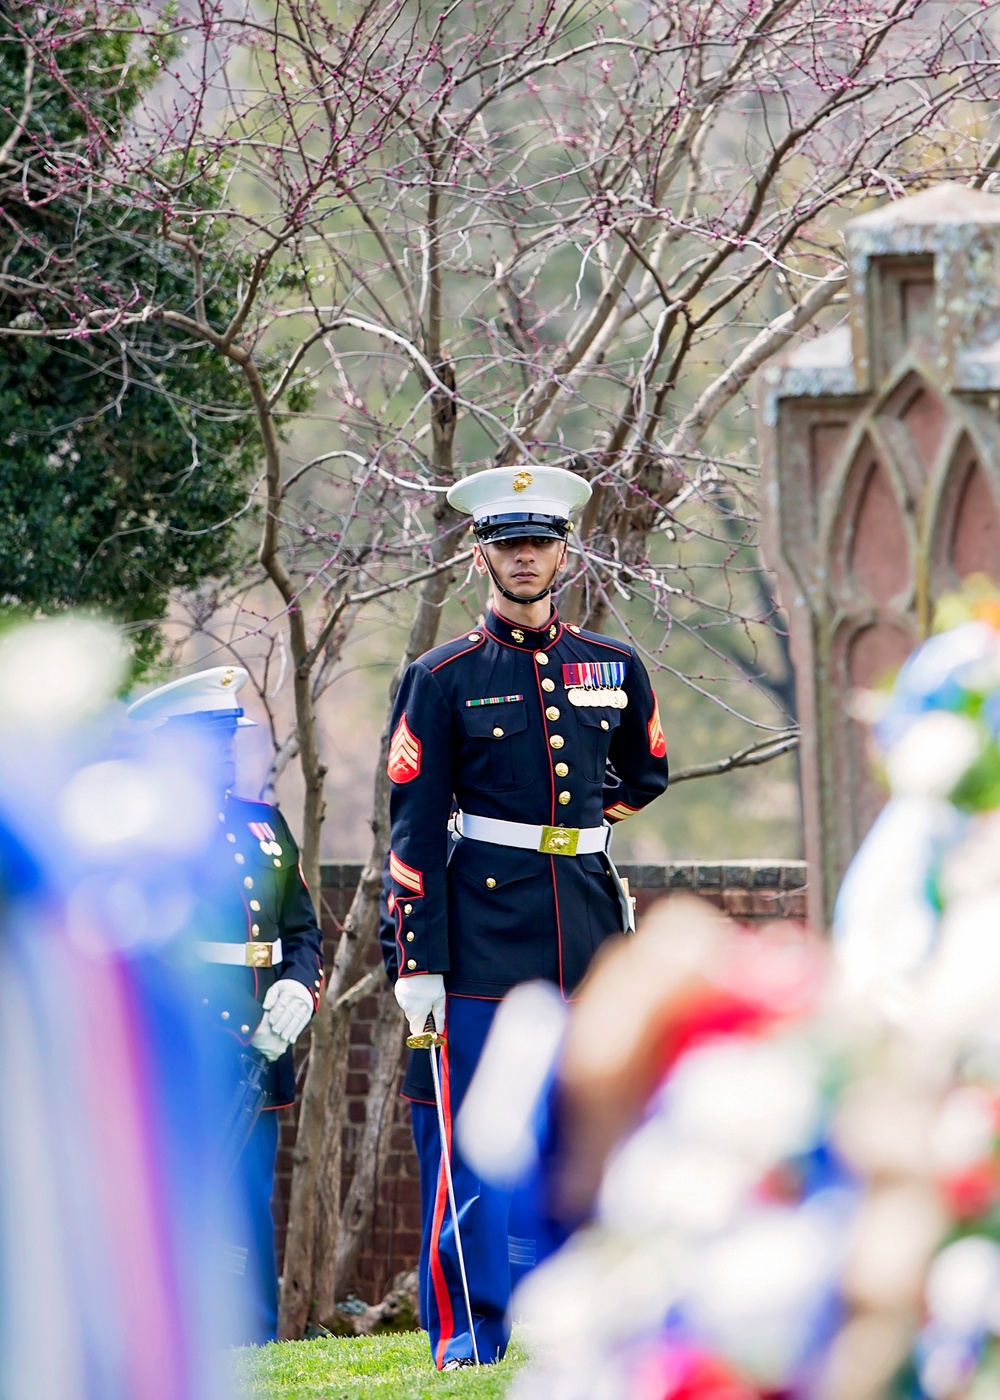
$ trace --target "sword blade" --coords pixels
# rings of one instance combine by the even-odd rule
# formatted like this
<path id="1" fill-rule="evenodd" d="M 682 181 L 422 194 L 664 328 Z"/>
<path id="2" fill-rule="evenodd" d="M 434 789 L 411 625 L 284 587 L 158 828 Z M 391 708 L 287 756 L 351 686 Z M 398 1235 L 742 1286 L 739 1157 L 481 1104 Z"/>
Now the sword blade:
<path id="1" fill-rule="evenodd" d="M 439 1068 L 437 1056 L 438 1046 L 433 1043 L 429 1048 L 429 1052 L 437 1112 L 443 1164 L 445 1172 L 448 1197 L 470 1336 L 475 1364 L 480 1365 L 463 1250 L 462 1246 L 457 1207 L 454 1190 L 448 1139 L 444 1115 Z"/>

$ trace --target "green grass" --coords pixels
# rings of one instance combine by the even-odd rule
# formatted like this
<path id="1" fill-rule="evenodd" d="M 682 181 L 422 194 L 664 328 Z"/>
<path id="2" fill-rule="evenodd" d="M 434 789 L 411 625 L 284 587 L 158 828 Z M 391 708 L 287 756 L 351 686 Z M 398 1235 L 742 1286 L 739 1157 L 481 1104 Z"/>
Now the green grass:
<path id="1" fill-rule="evenodd" d="M 513 1342 L 503 1363 L 477 1371 L 465 1370 L 442 1374 L 433 1370 L 426 1333 L 412 1332 L 361 1338 L 326 1338 L 310 1341 L 277 1343 L 240 1352 L 237 1361 L 238 1394 L 248 1400 L 355 1400 L 381 1396 L 388 1400 L 442 1400 L 446 1397 L 461 1397 L 465 1400 L 498 1400 L 505 1395 L 512 1376 L 525 1359 L 523 1350 Z"/>

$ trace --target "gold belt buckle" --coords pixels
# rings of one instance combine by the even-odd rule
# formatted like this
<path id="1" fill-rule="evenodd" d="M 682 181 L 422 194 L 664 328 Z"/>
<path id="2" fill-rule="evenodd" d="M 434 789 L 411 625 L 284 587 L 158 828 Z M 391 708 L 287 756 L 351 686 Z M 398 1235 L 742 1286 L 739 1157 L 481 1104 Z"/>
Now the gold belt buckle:
<path id="1" fill-rule="evenodd" d="M 580 832 L 578 828 L 543 826 L 541 839 L 538 848 L 540 853 L 552 855 L 572 856 L 576 855 Z"/>
<path id="2" fill-rule="evenodd" d="M 268 942 L 257 943 L 249 942 L 245 944 L 245 956 L 246 966 L 256 968 L 268 968 L 272 966 L 273 945 Z"/>

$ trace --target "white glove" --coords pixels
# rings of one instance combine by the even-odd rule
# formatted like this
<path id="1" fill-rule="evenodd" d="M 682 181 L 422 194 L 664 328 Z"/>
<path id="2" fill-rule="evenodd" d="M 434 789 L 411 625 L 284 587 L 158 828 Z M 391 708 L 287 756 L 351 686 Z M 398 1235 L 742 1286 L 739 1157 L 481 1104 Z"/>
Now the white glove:
<path id="1" fill-rule="evenodd" d="M 314 1004 L 312 995 L 304 985 L 291 978 L 286 978 L 278 981 L 269 988 L 263 1000 L 264 1015 L 250 1043 L 270 1061 L 276 1060 L 294 1043 L 313 1015 Z"/>
<path id="2" fill-rule="evenodd" d="M 274 1033 L 293 1044 L 311 1019 L 314 1011 L 314 1000 L 312 994 L 303 984 L 292 978 L 284 978 L 279 980 L 268 989 L 263 1001 L 263 1007 Z"/>
<path id="3" fill-rule="evenodd" d="M 436 1032 L 440 1035 L 445 1027 L 446 995 L 442 975 L 426 973 L 397 978 L 394 989 L 395 996 L 408 1021 L 411 1034 L 415 1035 L 423 1033 L 429 1012 L 433 1013 Z"/>
<path id="4" fill-rule="evenodd" d="M 263 1055 L 268 1061 L 273 1062 L 288 1050 L 289 1042 L 274 1033 L 270 1026 L 268 1015 L 266 1013 L 250 1041 L 250 1046 Z"/>

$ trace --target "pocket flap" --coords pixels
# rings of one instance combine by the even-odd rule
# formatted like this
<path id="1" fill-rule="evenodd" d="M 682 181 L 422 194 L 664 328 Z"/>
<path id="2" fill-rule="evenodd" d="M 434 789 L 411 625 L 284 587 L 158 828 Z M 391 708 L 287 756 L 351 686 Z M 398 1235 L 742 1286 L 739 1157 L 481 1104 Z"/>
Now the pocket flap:
<path id="1" fill-rule="evenodd" d="M 462 709 L 462 717 L 466 732 L 472 737 L 481 738 L 501 739 L 509 735 L 526 730 L 528 723 L 527 712 L 524 702 L 510 702 Z M 499 729 L 501 733 L 494 733 Z"/>
<path id="2" fill-rule="evenodd" d="M 591 727 L 612 730 L 618 727 L 621 721 L 621 710 L 612 707 L 602 708 L 582 707 L 575 707 L 575 712 L 582 724 Z"/>

